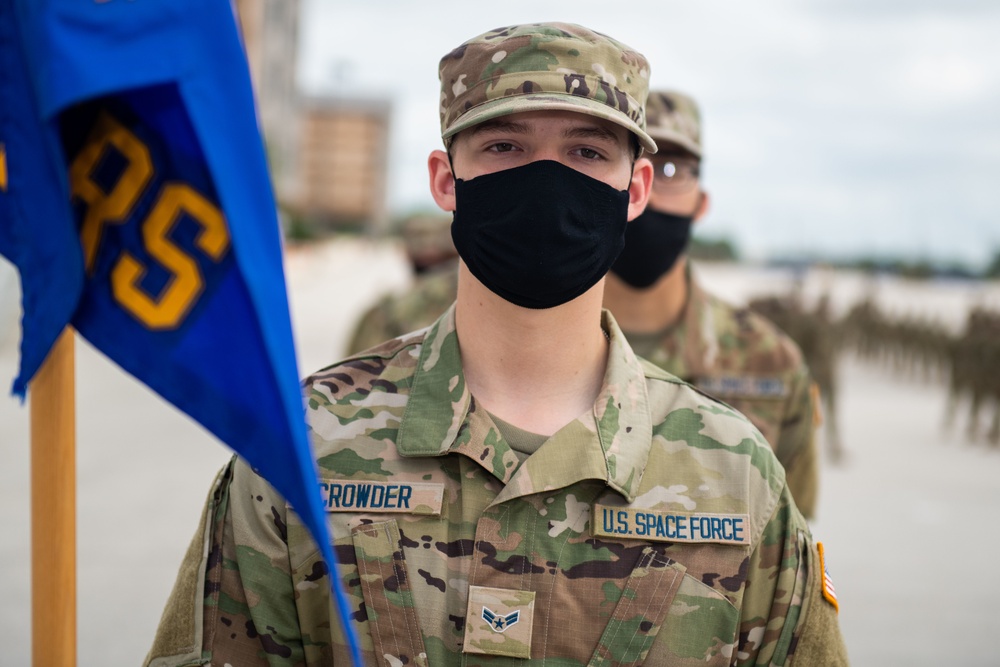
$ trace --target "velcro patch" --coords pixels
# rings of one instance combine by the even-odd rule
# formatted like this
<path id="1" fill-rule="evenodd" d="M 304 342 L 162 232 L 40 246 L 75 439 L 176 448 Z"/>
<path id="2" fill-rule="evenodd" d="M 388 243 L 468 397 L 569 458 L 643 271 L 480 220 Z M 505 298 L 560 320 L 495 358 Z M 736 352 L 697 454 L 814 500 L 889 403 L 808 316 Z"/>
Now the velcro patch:
<path id="1" fill-rule="evenodd" d="M 406 513 L 420 515 L 440 515 L 443 501 L 444 483 L 393 481 L 388 482 L 341 480 L 324 480 L 319 485 L 325 508 L 329 512 L 353 512 Z"/>
<path id="2" fill-rule="evenodd" d="M 653 510 L 624 506 L 610 506 L 595 504 L 592 516 L 592 532 L 594 536 L 621 539 L 638 539 L 662 542 L 715 543 L 746 546 L 750 544 L 748 514 L 693 513 Z"/>
<path id="3" fill-rule="evenodd" d="M 823 597 L 839 612 L 839 603 L 832 580 L 828 572 L 826 565 L 824 546 L 822 543 L 817 542 L 817 547 L 819 558 L 819 565 L 822 571 L 822 586 L 821 586 Z"/>
<path id="4" fill-rule="evenodd" d="M 815 381 L 810 384 L 810 399 L 813 405 L 813 428 L 819 428 L 823 423 L 822 398 L 821 389 Z"/>
<path id="5" fill-rule="evenodd" d="M 779 378 L 769 377 L 739 376 L 713 376 L 698 378 L 695 384 L 700 390 L 721 398 L 728 397 L 761 398 L 784 398 L 787 393 L 785 382 Z"/>
<path id="6" fill-rule="evenodd" d="M 531 641 L 535 595 L 535 591 L 527 591 L 476 586 L 470 586 L 463 652 L 527 659 L 531 657 Z"/>

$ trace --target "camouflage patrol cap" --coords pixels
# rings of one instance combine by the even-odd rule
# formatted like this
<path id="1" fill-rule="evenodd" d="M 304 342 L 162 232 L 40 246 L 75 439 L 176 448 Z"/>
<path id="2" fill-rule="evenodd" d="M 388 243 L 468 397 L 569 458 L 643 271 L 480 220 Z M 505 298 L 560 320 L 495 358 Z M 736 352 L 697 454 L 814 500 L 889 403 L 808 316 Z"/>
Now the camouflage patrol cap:
<path id="1" fill-rule="evenodd" d="M 665 144 L 674 144 L 700 158 L 702 157 L 701 133 L 701 117 L 699 109 L 693 98 L 675 91 L 651 91 L 648 96 L 646 109 L 647 115 L 647 131 L 662 149 Z"/>
<path id="2" fill-rule="evenodd" d="M 408 217 L 402 224 L 401 231 L 407 255 L 411 263 L 418 271 L 426 269 L 457 256 L 451 232 L 452 216 L 419 214 Z"/>
<path id="3" fill-rule="evenodd" d="M 649 65 L 645 57 L 616 40 L 578 25 L 558 23 L 511 26 L 492 30 L 466 42 L 442 58 L 439 67 L 442 94 L 440 111 L 442 137 L 447 145 L 458 132 L 482 122 L 515 113 L 540 110 L 568 110 L 603 118 L 624 127 L 635 134 L 641 146 L 650 153 L 656 152 L 656 144 L 645 130 L 645 105 L 648 89 Z"/>

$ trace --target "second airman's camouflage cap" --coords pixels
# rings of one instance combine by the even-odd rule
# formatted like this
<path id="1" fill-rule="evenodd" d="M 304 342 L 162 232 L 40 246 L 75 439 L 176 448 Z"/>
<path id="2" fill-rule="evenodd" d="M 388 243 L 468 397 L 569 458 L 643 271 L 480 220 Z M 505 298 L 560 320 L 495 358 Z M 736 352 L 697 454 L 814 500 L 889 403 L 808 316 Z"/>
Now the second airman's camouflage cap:
<path id="1" fill-rule="evenodd" d="M 702 158 L 701 129 L 701 117 L 699 109 L 693 98 L 675 91 L 650 91 L 647 102 L 647 130 L 650 136 L 655 139 L 661 149 L 665 149 L 665 144 L 673 144 L 691 153 L 698 158 Z"/>
<path id="2" fill-rule="evenodd" d="M 451 232 L 452 215 L 417 214 L 409 217 L 402 224 L 401 231 L 407 256 L 416 270 L 422 270 L 457 256 Z"/>
<path id="3" fill-rule="evenodd" d="M 512 26 L 496 29 L 469 40 L 442 58 L 439 67 L 441 86 L 441 132 L 446 144 L 460 131 L 488 120 L 519 112 L 542 110 L 568 110 L 603 118 L 624 127 L 636 135 L 641 146 L 650 153 L 656 152 L 656 144 L 646 132 L 645 105 L 648 90 L 649 66 L 644 56 L 612 38 L 577 25 L 561 23 L 549 23 Z"/>

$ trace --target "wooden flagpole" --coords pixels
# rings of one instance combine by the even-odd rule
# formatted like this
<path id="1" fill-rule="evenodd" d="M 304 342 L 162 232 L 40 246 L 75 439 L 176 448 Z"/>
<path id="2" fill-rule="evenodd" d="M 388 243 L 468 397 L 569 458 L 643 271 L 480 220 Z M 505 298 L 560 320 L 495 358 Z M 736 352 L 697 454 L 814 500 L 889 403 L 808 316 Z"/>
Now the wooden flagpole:
<path id="1" fill-rule="evenodd" d="M 76 468 L 75 445 L 75 353 L 73 328 L 67 327 L 62 333 L 32 382 L 29 390 L 31 435 L 32 579 L 32 661 L 35 667 L 74 667 L 76 663 Z"/>

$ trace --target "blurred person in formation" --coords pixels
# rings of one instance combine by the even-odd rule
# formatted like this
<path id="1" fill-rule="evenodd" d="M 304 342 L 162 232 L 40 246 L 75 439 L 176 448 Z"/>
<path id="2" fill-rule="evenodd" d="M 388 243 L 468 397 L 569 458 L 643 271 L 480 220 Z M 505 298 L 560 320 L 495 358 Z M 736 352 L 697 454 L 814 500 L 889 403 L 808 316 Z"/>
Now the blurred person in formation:
<path id="1" fill-rule="evenodd" d="M 401 230 L 407 256 L 414 271 L 414 284 L 404 292 L 386 294 L 362 314 L 355 326 L 346 350 L 347 354 L 355 354 L 388 340 L 430 325 L 455 301 L 458 280 L 457 265 L 457 253 L 451 235 L 451 217 L 440 215 L 419 215 L 406 219 Z"/>
<path id="2" fill-rule="evenodd" d="M 829 294 L 825 292 L 819 299 L 814 310 L 810 312 L 801 306 L 801 299 L 797 300 L 800 306 L 805 331 L 801 337 L 792 334 L 801 347 L 813 378 L 818 386 L 821 400 L 822 425 L 824 429 L 828 456 L 834 462 L 843 461 L 847 455 L 840 436 L 838 406 L 837 397 L 839 392 L 838 371 L 838 364 L 843 336 L 843 325 L 832 315 Z"/>
<path id="3" fill-rule="evenodd" d="M 745 308 L 734 307 L 702 288 L 686 254 L 693 224 L 706 214 L 710 200 L 700 181 L 702 157 L 701 115 L 693 98 L 674 91 L 652 91 L 647 102 L 647 131 L 657 141 L 658 151 L 651 159 L 655 169 L 651 196 L 645 212 L 627 226 L 625 249 L 614 263 L 606 282 L 604 304 L 612 313 L 637 354 L 744 413 L 763 433 L 786 470 L 788 484 L 799 508 L 808 519 L 815 514 L 818 488 L 818 463 L 816 433 L 818 422 L 817 392 L 798 345 L 767 319 Z"/>
<path id="4" fill-rule="evenodd" d="M 654 171 L 641 152 L 657 150 L 644 125 L 649 65 L 641 54 L 601 33 L 563 23 L 509 26 L 475 37 L 445 55 L 440 63 L 442 149 L 427 159 L 432 197 L 443 210 L 454 213 L 453 235 L 460 258 L 457 301 L 430 328 L 392 340 L 320 371 L 305 380 L 306 411 L 338 563 L 331 572 L 296 514 L 255 471 L 236 458 L 221 472 L 164 614 L 150 659 L 152 664 L 347 665 L 350 661 L 340 620 L 356 629 L 366 665 L 736 665 L 841 665 L 847 662 L 823 553 L 789 493 L 783 470 L 761 434 L 744 416 L 635 356 L 611 315 L 602 308 L 605 275 L 624 245 L 625 228 L 646 206 Z M 352 612 L 346 620 L 335 617 L 330 583 L 344 586 Z"/>
<path id="5" fill-rule="evenodd" d="M 821 426 L 825 432 L 825 444 L 829 459 L 835 463 L 844 461 L 847 455 L 839 434 L 839 420 L 837 399 L 839 358 L 846 342 L 851 336 L 851 329 L 847 319 L 837 319 L 831 315 L 829 294 L 825 293 L 819 298 L 814 309 L 808 309 L 804 302 L 801 283 L 797 282 L 789 295 L 759 297 L 751 300 L 748 305 L 750 309 L 774 323 L 799 345 L 810 374 L 818 388 L 820 399 Z"/>

